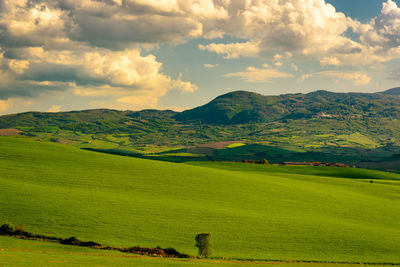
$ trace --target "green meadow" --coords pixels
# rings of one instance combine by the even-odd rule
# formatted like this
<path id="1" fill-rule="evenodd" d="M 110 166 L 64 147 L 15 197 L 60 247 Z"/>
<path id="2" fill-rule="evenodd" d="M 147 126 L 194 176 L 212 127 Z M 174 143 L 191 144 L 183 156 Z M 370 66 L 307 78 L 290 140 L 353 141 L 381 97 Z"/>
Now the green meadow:
<path id="1" fill-rule="evenodd" d="M 276 262 L 244 261 L 216 259 L 182 259 L 141 256 L 112 251 L 98 251 L 94 249 L 62 245 L 38 241 L 24 240 L 16 239 L 12 237 L 4 237 L 0 236 L 0 266 L 13 267 L 27 266 L 32 267 L 55 266 L 144 266 L 152 267 L 171 266 L 182 266 L 209 267 L 220 266 L 224 267 L 233 266 L 249 266 L 270 265 L 282 267 L 314 267 L 318 266 L 329 267 L 363 267 L 371 265 L 359 264 L 312 263 L 296 262 Z M 376 266 L 386 266 L 384 265 L 373 265 Z"/>
<path id="2" fill-rule="evenodd" d="M 155 257 L 148 257 L 139 255 L 135 255 L 112 251 L 98 251 L 94 249 L 62 245 L 38 241 L 25 240 L 21 240 L 10 237 L 0 237 L 0 266 L 28 266 L 32 267 L 53 266 L 200 266 L 241 266 L 237 263 L 190 260 L 182 259 L 166 259 Z M 281 266 L 293 266 L 288 263 Z"/>
<path id="3" fill-rule="evenodd" d="M 375 171 L 346 168 L 341 169 L 333 168 L 263 166 L 237 163 L 209 163 L 205 162 L 182 164 L 97 153 L 59 144 L 34 141 L 23 138 L 0 137 L 0 223 L 25 226 L 25 230 L 34 233 L 63 237 L 75 236 L 82 240 L 91 240 L 107 245 L 127 247 L 137 245 L 149 247 L 172 247 L 181 252 L 196 255 L 194 244 L 195 235 L 202 232 L 212 233 L 213 257 L 232 259 L 289 260 L 377 263 L 400 263 L 400 175 Z M 2 249 L 14 246 L 29 247 L 32 241 L 20 240 L 7 242 L 1 236 L 0 243 Z M 6 254 L 14 253 L 20 260 L 25 257 L 24 251 L 9 252 L 0 251 Z M 49 248 L 56 245 L 39 242 L 50 250 L 62 248 Z M 107 254 L 112 252 L 98 252 L 93 249 L 93 253 Z M 146 261 L 155 259 L 135 259 L 139 261 Z"/>

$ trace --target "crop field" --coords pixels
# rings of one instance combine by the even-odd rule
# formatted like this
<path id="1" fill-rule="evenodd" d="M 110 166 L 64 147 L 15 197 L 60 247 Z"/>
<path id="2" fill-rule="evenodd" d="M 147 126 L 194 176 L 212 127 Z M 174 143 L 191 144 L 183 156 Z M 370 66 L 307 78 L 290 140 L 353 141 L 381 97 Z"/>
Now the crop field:
<path id="1" fill-rule="evenodd" d="M 148 247 L 172 247 L 183 253 L 195 255 L 194 236 L 202 232 L 212 233 L 213 257 L 221 257 L 232 260 L 239 259 L 381 263 L 400 264 L 400 174 L 348 168 L 262 166 L 253 164 L 198 162 L 187 164 L 166 162 L 98 153 L 60 144 L 41 142 L 15 137 L 0 137 L 0 223 L 9 223 L 13 225 L 24 225 L 28 232 L 63 237 L 75 236 L 82 240 L 93 240 L 102 244 L 127 247 L 137 245 Z M 32 243 L 39 244 L 34 250 L 57 251 L 46 255 L 50 260 L 63 261 L 69 250 L 79 250 L 84 248 L 62 248 L 58 245 L 26 240 L 4 241 L 6 237 L 0 237 L 0 252 L 7 257 L 1 257 L 0 264 L 13 255 L 22 260 L 31 256 L 37 266 L 43 266 L 43 257 L 27 252 Z M 73 258 L 102 262 L 97 254 L 84 259 L 82 254 L 74 254 Z M 138 258 L 134 260 L 158 264 L 161 260 Z M 93 249 L 92 253 L 107 254 Z M 11 252 L 12 247 L 22 249 Z M 114 261 L 133 260 L 121 258 Z"/>

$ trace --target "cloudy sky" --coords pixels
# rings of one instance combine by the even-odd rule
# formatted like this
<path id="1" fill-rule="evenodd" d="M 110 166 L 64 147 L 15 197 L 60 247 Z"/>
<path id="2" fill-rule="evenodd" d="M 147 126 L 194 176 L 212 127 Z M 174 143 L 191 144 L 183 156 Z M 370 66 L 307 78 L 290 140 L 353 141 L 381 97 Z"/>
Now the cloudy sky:
<path id="1" fill-rule="evenodd" d="M 245 90 L 271 95 L 286 93 L 304 93 L 322 89 L 338 92 L 374 92 L 400 86 L 400 8 L 395 0 L 1 0 L 0 5 L 0 115 L 34 110 L 39 111 L 60 111 L 101 108 L 111 108 L 123 110 L 137 110 L 149 108 L 182 110 L 203 104 L 221 94 L 236 90 Z"/>

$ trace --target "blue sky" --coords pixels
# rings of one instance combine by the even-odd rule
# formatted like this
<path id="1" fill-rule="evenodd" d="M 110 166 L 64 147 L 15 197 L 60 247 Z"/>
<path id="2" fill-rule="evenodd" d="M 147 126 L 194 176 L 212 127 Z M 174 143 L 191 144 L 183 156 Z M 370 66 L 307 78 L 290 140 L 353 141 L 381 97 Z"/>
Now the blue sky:
<path id="1" fill-rule="evenodd" d="M 335 10 L 342 12 L 348 16 L 355 18 L 362 22 L 366 23 L 370 21 L 371 19 L 379 14 L 381 10 L 383 1 L 381 0 L 347 0 L 349 1 L 341 0 L 329 0 L 325 2 L 332 4 L 337 9 Z"/>
<path id="2" fill-rule="evenodd" d="M 99 108 L 107 108 L 137 110 L 148 108 L 182 110 L 204 104 L 220 94 L 236 90 L 246 90 L 267 95 L 290 93 L 305 93 L 322 89 L 337 92 L 375 92 L 399 86 L 400 76 L 400 9 L 397 0 L 169 0 L 106 0 L 102 1 L 80 0 L 18 0 L 1 2 L 0 10 L 0 115 L 34 110 L 50 112 Z"/>

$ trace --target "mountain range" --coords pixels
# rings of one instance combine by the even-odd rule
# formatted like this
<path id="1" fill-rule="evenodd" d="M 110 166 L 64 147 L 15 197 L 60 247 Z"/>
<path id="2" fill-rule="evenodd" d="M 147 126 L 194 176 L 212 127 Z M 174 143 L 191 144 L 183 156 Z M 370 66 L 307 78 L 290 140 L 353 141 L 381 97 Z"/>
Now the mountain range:
<path id="1" fill-rule="evenodd" d="M 152 119 L 174 119 L 179 122 L 198 122 L 217 125 L 238 124 L 243 124 L 251 122 L 266 122 L 281 121 L 289 119 L 304 119 L 321 116 L 329 117 L 374 117 L 399 118 L 400 112 L 400 88 L 395 88 L 379 93 L 335 93 L 321 90 L 305 94 L 287 94 L 276 96 L 264 96 L 260 94 L 244 91 L 231 92 L 217 97 L 205 105 L 180 112 L 168 110 L 116 111 L 118 110 L 101 109 L 52 113 L 42 112 L 30 112 L 0 116 L 0 128 L 6 128 L 20 126 L 36 126 L 64 124 L 68 128 L 73 124 L 79 124 L 84 123 L 101 125 L 105 121 L 118 121 L 131 118 Z"/>

